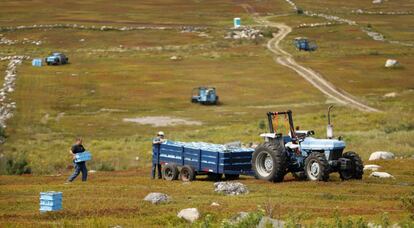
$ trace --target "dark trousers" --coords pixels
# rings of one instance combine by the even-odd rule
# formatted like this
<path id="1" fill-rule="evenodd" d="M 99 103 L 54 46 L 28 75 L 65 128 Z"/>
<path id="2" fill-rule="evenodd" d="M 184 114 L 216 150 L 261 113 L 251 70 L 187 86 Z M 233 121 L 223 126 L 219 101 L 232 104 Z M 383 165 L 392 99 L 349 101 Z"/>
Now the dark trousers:
<path id="1" fill-rule="evenodd" d="M 86 181 L 87 180 L 87 176 L 88 172 L 86 167 L 86 163 L 85 162 L 81 162 L 77 163 L 74 162 L 75 168 L 75 170 L 73 174 L 69 177 L 68 181 L 71 182 L 82 172 L 82 181 Z"/>
<path id="2" fill-rule="evenodd" d="M 152 171 L 151 176 L 153 180 L 154 178 L 155 180 L 156 172 L 158 172 L 158 179 L 161 179 L 162 178 L 161 169 L 161 165 L 159 164 L 153 163 L 152 166 Z"/>

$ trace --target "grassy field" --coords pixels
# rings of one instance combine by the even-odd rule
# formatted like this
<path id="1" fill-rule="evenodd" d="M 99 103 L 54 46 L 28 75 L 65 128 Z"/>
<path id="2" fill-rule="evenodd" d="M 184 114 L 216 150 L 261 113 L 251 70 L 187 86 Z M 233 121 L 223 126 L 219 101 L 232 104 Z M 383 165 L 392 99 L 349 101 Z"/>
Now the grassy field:
<path id="1" fill-rule="evenodd" d="M 77 225 L 99 226 L 140 224 L 144 226 L 183 226 L 187 225 L 175 217 L 180 208 L 195 206 L 201 210 L 204 220 L 211 213 L 214 225 L 240 211 L 252 211 L 269 203 L 277 206 L 280 213 L 271 216 L 289 220 L 300 214 L 302 224 L 316 224 L 319 220 L 330 223 L 337 206 L 343 219 L 363 217 L 365 221 L 379 221 L 386 211 L 393 222 L 404 220 L 409 214 L 401 208 L 400 198 L 414 190 L 413 163 L 414 109 L 414 48 L 386 42 L 375 41 L 360 29 L 369 26 L 390 40 L 412 43 L 414 15 L 359 15 L 351 12 L 359 8 L 368 11 L 405 11 L 414 5 L 410 0 L 373 5 L 368 1 L 295 1 L 302 9 L 339 16 L 356 21 L 357 26 L 341 25 L 313 28 L 296 28 L 299 24 L 325 22 L 326 19 L 295 14 L 289 4 L 282 0 L 242 1 L 127 1 L 116 3 L 106 0 L 60 2 L 56 1 L 37 0 L 30 3 L 21 1 L 5 1 L 0 3 L 0 27 L 40 24 L 74 24 L 92 26 L 166 26 L 166 30 L 148 29 L 132 31 L 107 31 L 58 28 L 0 31 L 8 39 L 22 41 L 26 39 L 43 41 L 41 45 L 26 44 L 0 45 L 0 56 L 15 55 L 45 56 L 52 51 L 62 51 L 70 57 L 70 65 L 35 68 L 27 60 L 19 67 L 15 93 L 10 97 L 18 104 L 14 117 L 8 121 L 7 142 L 0 146 L 0 173 L 7 174 L 7 160 L 27 162 L 33 174 L 22 176 L 0 176 L 0 225 L 32 226 L 43 224 L 48 226 Z M 223 39 L 232 24 L 232 17 L 242 17 L 242 23 L 255 25 L 250 14 L 245 11 L 241 4 L 249 4 L 261 16 L 269 16 L 270 21 L 283 22 L 294 28 L 281 44 L 300 63 L 320 73 L 334 85 L 370 105 L 383 111 L 379 113 L 365 113 L 338 104 L 334 111 L 335 134 L 344 136 L 348 150 L 358 151 L 365 161 L 372 152 L 380 150 L 392 152 L 403 159 L 378 163 L 397 178 L 389 181 L 373 180 L 366 175 L 361 182 L 342 182 L 336 177 L 330 183 L 288 182 L 280 184 L 270 184 L 247 178 L 241 179 L 251 190 L 251 194 L 234 199 L 213 193 L 212 182 L 198 181 L 187 185 L 177 182 L 150 181 L 148 177 L 151 153 L 151 139 L 158 130 L 165 131 L 169 139 L 184 141 L 202 141 L 218 143 L 237 141 L 259 143 L 266 112 L 293 109 L 296 123 L 303 129 L 315 129 L 317 137 L 325 137 L 326 109 L 333 102 L 292 71 L 275 63 L 272 55 L 266 48 L 267 37 L 258 42 Z M 87 184 L 62 185 L 71 167 L 68 151 L 74 138 L 79 135 L 84 137 L 86 147 L 93 152 L 94 159 L 87 166 L 98 171 Z M 64 211 L 48 215 L 38 215 L 38 193 L 44 190 L 60 190 L 65 193 Z M 201 126 L 182 125 L 161 127 L 124 122 L 123 118 L 134 118 L 148 116 L 168 116 L 203 122 Z M 202 85 L 215 85 L 222 102 L 221 106 L 200 106 L 189 103 L 191 89 Z M 175 199 L 172 203 L 155 207 L 142 202 L 142 198 L 151 191 L 160 191 L 171 195 Z M 299 52 L 292 46 L 292 38 L 304 35 L 317 43 L 319 49 L 313 53 Z M 397 59 L 403 66 L 397 69 L 385 69 L 384 64 L 389 57 Z M 202 27 L 201 32 L 182 32 L 182 26 Z M 212 201 L 218 201 L 222 206 L 218 209 L 209 207 Z M 0 63 L 0 72 L 4 72 L 8 62 L 4 61 Z M 394 91 L 397 96 L 387 98 L 383 96 Z M 181 61 L 170 60 L 171 56 L 181 56 Z M 153 210 L 161 211 L 154 217 Z M 45 176 L 63 174 L 57 177 Z M 77 195 L 82 190 L 85 194 Z"/>

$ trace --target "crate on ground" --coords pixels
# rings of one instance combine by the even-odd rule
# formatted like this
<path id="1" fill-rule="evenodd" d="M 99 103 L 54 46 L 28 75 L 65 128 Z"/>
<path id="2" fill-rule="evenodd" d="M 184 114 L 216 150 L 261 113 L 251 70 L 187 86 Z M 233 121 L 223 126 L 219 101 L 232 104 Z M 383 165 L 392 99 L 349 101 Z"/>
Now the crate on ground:
<path id="1" fill-rule="evenodd" d="M 62 192 L 48 191 L 50 192 L 40 192 L 40 211 L 42 212 L 53 211 L 57 211 L 62 209 Z"/>
<path id="2" fill-rule="evenodd" d="M 89 151 L 85 151 L 85 152 L 75 154 L 75 162 L 80 162 L 87 161 L 91 160 L 92 157 L 90 152 Z"/>

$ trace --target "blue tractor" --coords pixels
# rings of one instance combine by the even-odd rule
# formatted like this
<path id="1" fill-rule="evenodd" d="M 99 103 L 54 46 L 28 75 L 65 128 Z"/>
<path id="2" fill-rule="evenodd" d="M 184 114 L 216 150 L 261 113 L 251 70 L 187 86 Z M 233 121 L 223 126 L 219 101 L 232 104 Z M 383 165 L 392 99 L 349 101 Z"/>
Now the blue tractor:
<path id="1" fill-rule="evenodd" d="M 294 44 L 296 48 L 300 51 L 304 50 L 305 51 L 315 51 L 317 49 L 317 45 L 316 44 L 311 42 L 305 37 L 298 37 L 294 39 Z"/>
<path id="2" fill-rule="evenodd" d="M 54 52 L 49 55 L 49 56 L 45 58 L 45 61 L 47 65 L 59 65 L 68 64 L 68 57 L 61 53 L 57 52 Z"/>
<path id="3" fill-rule="evenodd" d="M 199 103 L 205 105 L 214 105 L 218 104 L 219 100 L 219 96 L 217 95 L 216 90 L 214 87 L 197 87 L 192 90 L 192 94 L 191 101 L 193 103 Z"/>
<path id="4" fill-rule="evenodd" d="M 351 151 L 343 153 L 346 144 L 339 138 L 333 140 L 333 131 L 330 122 L 330 114 L 331 106 L 328 112 L 328 118 L 327 139 L 317 139 L 313 137 L 314 131 L 295 130 L 292 117 L 292 111 L 280 112 L 267 112 L 270 133 L 261 134 L 265 141 L 256 147 L 252 157 L 252 168 L 255 174 L 256 178 L 276 182 L 281 182 L 287 173 L 291 172 L 294 177 L 301 180 L 306 179 L 313 181 L 327 181 L 331 172 L 339 172 L 341 180 L 358 179 L 362 179 L 363 173 L 363 163 L 360 157 L 357 153 Z M 288 134 L 283 136 L 277 129 L 277 123 L 281 116 L 285 121 Z"/>

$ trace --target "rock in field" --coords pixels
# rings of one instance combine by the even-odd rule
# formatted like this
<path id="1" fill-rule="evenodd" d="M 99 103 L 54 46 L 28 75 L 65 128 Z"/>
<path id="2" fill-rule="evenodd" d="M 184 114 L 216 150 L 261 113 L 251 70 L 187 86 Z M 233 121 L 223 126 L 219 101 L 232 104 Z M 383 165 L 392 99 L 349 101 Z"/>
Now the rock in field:
<path id="1" fill-rule="evenodd" d="M 376 171 L 380 168 L 382 167 L 378 165 L 370 164 L 372 165 L 365 165 L 364 167 L 364 171 L 367 170 Z"/>
<path id="2" fill-rule="evenodd" d="M 144 201 L 148 201 L 152 203 L 153 204 L 157 204 L 165 202 L 169 202 L 170 198 L 169 196 L 163 193 L 149 193 L 144 199 Z"/>
<path id="3" fill-rule="evenodd" d="M 386 69 L 387 68 L 391 68 L 399 66 L 399 62 L 397 60 L 393 59 L 388 59 L 385 64 Z"/>
<path id="4" fill-rule="evenodd" d="M 369 158 L 369 160 L 382 160 L 380 159 L 389 160 L 394 159 L 394 154 L 390 152 L 378 151 L 373 153 L 372 153 Z"/>
<path id="5" fill-rule="evenodd" d="M 227 195 L 235 195 L 246 194 L 249 192 L 247 187 L 243 184 L 239 182 L 216 182 L 215 184 L 214 182 L 215 192 L 223 193 Z"/>
<path id="6" fill-rule="evenodd" d="M 284 221 L 270 218 L 271 217 L 262 217 L 262 218 L 259 223 L 257 227 L 258 228 L 265 228 L 269 227 L 278 228 L 283 228 L 285 223 Z"/>
<path id="7" fill-rule="evenodd" d="M 192 223 L 197 220 L 200 216 L 200 214 L 197 208 L 187 208 L 182 210 L 178 213 L 177 217 L 181 218 L 187 221 Z"/>
<path id="8" fill-rule="evenodd" d="M 220 206 L 220 204 L 216 202 L 212 202 L 210 206 Z"/>
<path id="9" fill-rule="evenodd" d="M 390 174 L 385 172 L 375 172 L 371 173 L 370 177 L 385 178 L 392 178 L 396 179 Z"/>

